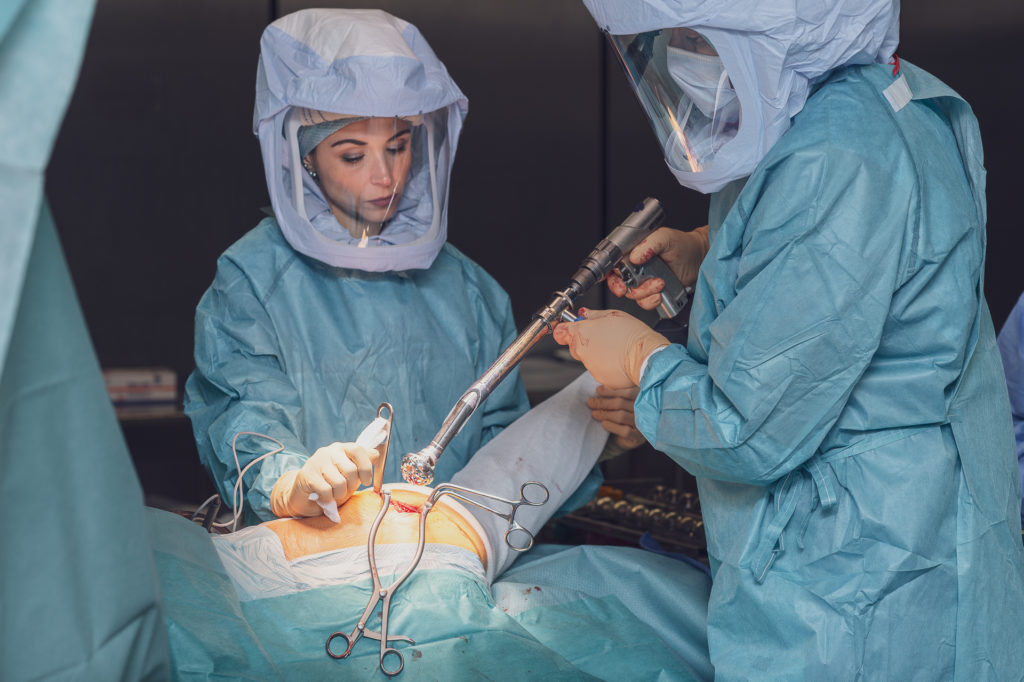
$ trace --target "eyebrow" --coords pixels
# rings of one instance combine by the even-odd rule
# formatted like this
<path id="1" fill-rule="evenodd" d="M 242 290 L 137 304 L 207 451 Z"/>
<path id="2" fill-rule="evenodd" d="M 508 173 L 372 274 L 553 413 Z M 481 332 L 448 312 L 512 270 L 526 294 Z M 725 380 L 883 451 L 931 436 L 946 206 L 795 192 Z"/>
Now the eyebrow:
<path id="1" fill-rule="evenodd" d="M 339 140 L 331 144 L 331 148 L 343 144 L 353 144 L 363 146 L 367 145 L 366 141 L 350 138 Z M 411 134 L 411 128 L 399 132 L 387 139 L 387 142 L 391 142 L 403 135 Z"/>

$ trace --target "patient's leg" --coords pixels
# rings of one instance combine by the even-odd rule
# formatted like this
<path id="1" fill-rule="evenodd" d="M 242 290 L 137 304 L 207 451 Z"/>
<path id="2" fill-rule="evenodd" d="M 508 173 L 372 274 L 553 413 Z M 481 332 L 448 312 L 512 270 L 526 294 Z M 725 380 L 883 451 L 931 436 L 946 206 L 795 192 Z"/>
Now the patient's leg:
<path id="1" fill-rule="evenodd" d="M 522 507 L 515 520 L 534 535 L 576 490 L 594 466 L 608 438 L 608 433 L 591 416 L 586 400 L 596 393 L 597 382 L 586 372 L 559 392 L 528 412 L 505 429 L 476 453 L 462 470 L 453 476 L 451 483 L 510 499 L 519 499 L 521 485 L 527 481 L 538 481 L 548 488 L 550 496 L 546 504 L 535 507 Z M 467 506 L 483 528 L 494 558 L 486 567 L 488 580 L 492 581 L 511 565 L 518 554 L 504 543 L 504 535 L 508 527 L 505 520 L 492 514 Z"/>

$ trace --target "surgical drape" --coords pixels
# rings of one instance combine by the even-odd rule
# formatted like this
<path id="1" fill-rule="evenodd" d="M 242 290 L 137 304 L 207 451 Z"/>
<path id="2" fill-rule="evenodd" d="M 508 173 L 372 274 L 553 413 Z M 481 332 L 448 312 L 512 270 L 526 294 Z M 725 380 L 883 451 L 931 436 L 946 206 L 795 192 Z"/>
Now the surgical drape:
<path id="1" fill-rule="evenodd" d="M 167 638 L 153 558 L 143 525 L 142 496 L 97 362 L 43 193 L 44 172 L 79 69 L 94 3 L 80 0 L 36 0 L 4 3 L 0 13 L 0 204 L 4 209 L 0 227 L 0 494 L 0 679 L 165 679 L 168 675 Z"/>

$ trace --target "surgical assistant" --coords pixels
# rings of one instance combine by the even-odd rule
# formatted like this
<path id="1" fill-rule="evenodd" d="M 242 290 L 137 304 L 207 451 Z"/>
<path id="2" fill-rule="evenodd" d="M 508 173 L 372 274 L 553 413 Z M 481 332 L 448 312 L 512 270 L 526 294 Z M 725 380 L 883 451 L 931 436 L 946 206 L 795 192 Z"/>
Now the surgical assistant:
<path id="1" fill-rule="evenodd" d="M 259 519 L 319 513 L 306 498 L 326 476 L 339 503 L 366 479 L 371 465 L 366 452 L 341 441 L 354 439 L 383 400 L 392 403 L 397 414 L 390 446 L 393 452 L 413 451 L 429 441 L 454 401 L 516 334 L 508 296 L 487 273 L 446 241 L 449 178 L 468 102 L 414 26 L 378 10 L 303 10 L 274 21 L 263 33 L 257 79 L 254 129 L 259 138 L 274 213 L 222 254 L 214 282 L 200 302 L 196 315 L 195 371 L 187 381 L 185 401 L 203 462 L 228 500 L 241 466 L 276 448 L 273 442 L 249 434 L 237 438 L 238 463 L 231 447 L 237 433 L 259 433 L 277 439 L 284 449 L 245 473 L 245 504 Z M 517 371 L 492 393 L 453 444 L 437 472 L 437 482 L 447 481 L 481 445 L 529 408 Z M 397 481 L 400 456 L 390 458 L 384 480 Z"/>
<path id="2" fill-rule="evenodd" d="M 675 346 L 626 313 L 591 310 L 584 321 L 559 325 L 556 334 L 603 384 L 640 387 L 635 405 L 637 426 L 650 442 L 697 476 L 714 580 L 708 613 L 708 641 L 716 679 L 1020 679 L 1024 632 L 1024 558 L 1020 530 L 1020 491 L 1010 414 L 993 327 L 982 288 L 986 237 L 985 178 L 978 125 L 967 103 L 936 78 L 895 56 L 900 5 L 890 0 L 717 2 L 584 0 L 599 26 L 607 32 L 659 137 L 669 169 L 685 187 L 712 194 L 709 226 L 687 233 L 662 228 L 631 253 L 635 263 L 658 253 L 696 284 L 688 343 Z M 628 294 L 648 308 L 657 283 Z"/>

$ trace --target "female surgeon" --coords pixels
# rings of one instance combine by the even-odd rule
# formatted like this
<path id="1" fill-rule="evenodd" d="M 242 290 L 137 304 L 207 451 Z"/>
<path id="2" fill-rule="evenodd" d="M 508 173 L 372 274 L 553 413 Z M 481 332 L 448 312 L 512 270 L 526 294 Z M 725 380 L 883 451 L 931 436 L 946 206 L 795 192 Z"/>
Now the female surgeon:
<path id="1" fill-rule="evenodd" d="M 415 27 L 380 10 L 316 10 L 297 11 L 274 22 L 263 32 L 257 76 L 255 119 L 274 213 L 227 250 L 219 260 L 215 279 L 196 312 L 195 370 L 187 382 L 185 402 L 202 459 L 225 499 L 230 499 L 240 471 L 261 455 L 279 449 L 244 472 L 244 504 L 258 519 L 321 514 L 321 508 L 309 495 L 340 503 L 369 480 L 375 452 L 350 443 L 374 417 L 379 403 L 389 401 L 395 412 L 388 467 L 383 480 L 397 481 L 401 454 L 428 444 L 456 400 L 516 335 L 508 295 L 481 268 L 445 241 L 449 178 L 468 102 Z M 529 408 L 518 372 L 512 373 L 484 402 L 438 462 L 434 480 L 447 481 L 478 448 Z"/>
<path id="2" fill-rule="evenodd" d="M 1024 619 L 1024 560 L 1019 523 L 1020 491 L 1007 393 L 982 285 L 985 245 L 984 173 L 978 125 L 968 105 L 942 82 L 895 56 L 900 8 L 895 0 L 585 1 L 599 26 L 607 32 L 660 139 L 666 162 L 680 184 L 712 195 L 709 226 L 688 233 L 662 228 L 629 255 L 638 264 L 658 253 L 696 287 L 688 343 L 675 346 L 627 313 L 596 311 L 555 331 L 602 384 L 639 387 L 635 423 L 650 442 L 697 476 L 714 579 L 708 613 L 708 638 L 716 679 L 1020 680 Z M 629 292 L 644 308 L 654 307 L 659 281 Z M 625 293 L 621 282 L 609 282 L 613 292 Z"/>

